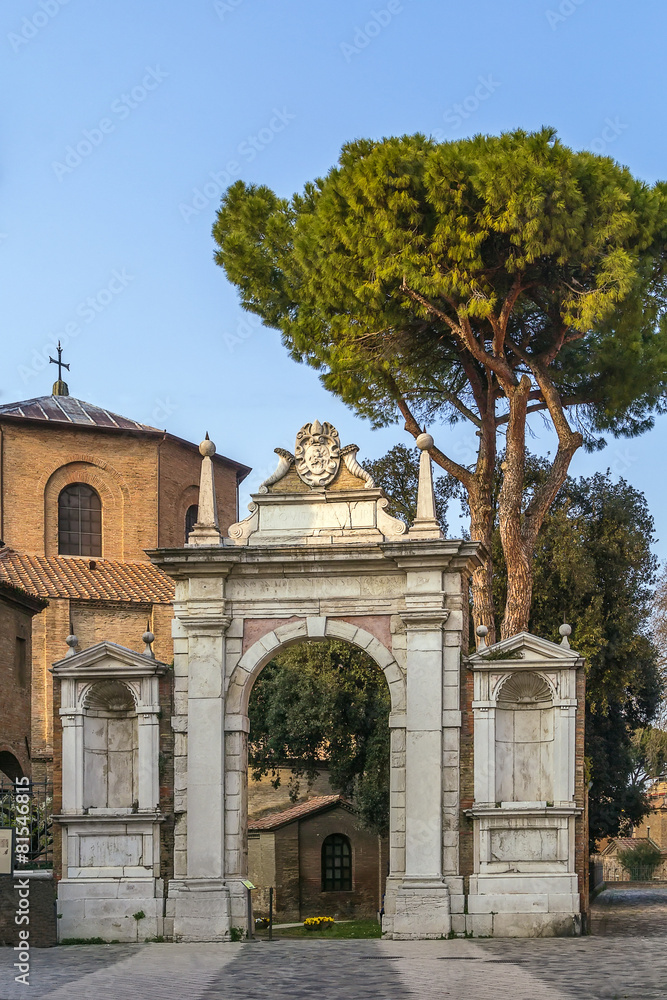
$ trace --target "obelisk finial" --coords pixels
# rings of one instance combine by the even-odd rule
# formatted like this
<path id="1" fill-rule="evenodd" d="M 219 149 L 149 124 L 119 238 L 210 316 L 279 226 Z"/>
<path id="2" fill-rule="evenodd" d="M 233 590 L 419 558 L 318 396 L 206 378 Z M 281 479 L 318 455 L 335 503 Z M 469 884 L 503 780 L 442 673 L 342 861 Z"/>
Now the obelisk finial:
<path id="1" fill-rule="evenodd" d="M 211 441 L 207 432 L 204 440 L 198 448 L 202 456 L 197 521 L 189 535 L 187 544 L 197 546 L 209 546 L 222 544 L 218 518 L 213 464 L 212 459 L 216 452 L 215 444 Z"/>
<path id="2" fill-rule="evenodd" d="M 443 538 L 443 534 L 436 516 L 435 499 L 431 461 L 429 449 L 433 447 L 434 441 L 432 436 L 424 431 L 416 438 L 416 444 L 421 452 L 420 459 L 416 518 L 408 533 L 409 537 L 419 537 L 427 539 L 436 539 Z"/>

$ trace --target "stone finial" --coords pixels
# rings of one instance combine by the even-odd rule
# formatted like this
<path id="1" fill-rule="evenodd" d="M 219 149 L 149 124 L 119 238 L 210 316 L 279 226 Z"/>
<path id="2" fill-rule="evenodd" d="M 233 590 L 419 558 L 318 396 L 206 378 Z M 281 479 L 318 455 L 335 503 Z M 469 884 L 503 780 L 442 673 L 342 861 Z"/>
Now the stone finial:
<path id="1" fill-rule="evenodd" d="M 77 651 L 78 643 L 78 638 L 75 634 L 71 634 L 67 636 L 65 641 L 69 648 L 67 656 L 71 656 L 76 655 Z"/>
<path id="2" fill-rule="evenodd" d="M 154 634 L 149 630 L 142 635 L 142 640 L 145 644 L 145 649 L 143 655 L 153 659 L 155 659 L 154 653 L 152 649 L 152 643 L 154 642 L 155 638 Z"/>
<path id="3" fill-rule="evenodd" d="M 489 632 L 488 626 L 483 625 L 478 625 L 475 631 L 477 636 L 479 640 L 478 644 L 478 649 L 487 648 L 487 642 L 486 638 Z"/>
<path id="4" fill-rule="evenodd" d="M 199 446 L 199 451 L 202 456 L 197 521 L 189 535 L 187 544 L 197 546 L 209 546 L 222 544 L 218 518 L 213 464 L 212 459 L 216 452 L 215 444 L 211 441 L 207 432 L 204 440 Z"/>
<path id="5" fill-rule="evenodd" d="M 561 641 L 561 645 L 566 648 L 570 648 L 569 638 L 567 638 L 571 635 L 572 629 L 569 624 L 563 623 L 559 628 L 559 633 L 562 637 Z"/>
<path id="6" fill-rule="evenodd" d="M 416 445 L 421 451 L 420 459 L 416 518 L 408 533 L 410 537 L 419 537 L 427 539 L 437 539 L 442 538 L 443 534 L 436 516 L 435 498 L 433 482 L 432 466 L 429 449 L 433 447 L 434 441 L 432 436 L 424 431 L 416 438 Z"/>

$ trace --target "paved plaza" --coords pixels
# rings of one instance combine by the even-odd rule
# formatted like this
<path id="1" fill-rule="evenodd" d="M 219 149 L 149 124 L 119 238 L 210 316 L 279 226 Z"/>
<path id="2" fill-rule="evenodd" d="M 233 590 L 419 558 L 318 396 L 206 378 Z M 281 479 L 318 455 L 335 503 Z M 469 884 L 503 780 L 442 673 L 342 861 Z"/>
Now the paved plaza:
<path id="1" fill-rule="evenodd" d="M 181 1000 L 290 1000 L 315 997 L 321 1000 L 408 1000 L 415 997 L 455 1000 L 575 1000 L 650 1000 L 667 997 L 667 889 L 637 888 L 606 890 L 594 904 L 594 935 L 579 939 L 430 941 L 426 942 L 291 940 L 223 945 L 174 945 L 168 944 L 73 946 L 34 951 L 30 987 L 14 984 L 11 949 L 0 949 L 0 1000 L 33 996 L 43 1000 Z"/>

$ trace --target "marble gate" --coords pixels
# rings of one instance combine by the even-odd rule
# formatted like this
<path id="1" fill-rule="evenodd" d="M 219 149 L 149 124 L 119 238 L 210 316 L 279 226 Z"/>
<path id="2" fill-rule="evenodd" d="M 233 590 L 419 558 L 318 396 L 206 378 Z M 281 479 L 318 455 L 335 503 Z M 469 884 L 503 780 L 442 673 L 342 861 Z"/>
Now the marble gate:
<path id="1" fill-rule="evenodd" d="M 411 527 L 387 513 L 388 500 L 356 460 L 357 446 L 341 447 L 335 427 L 315 421 L 299 430 L 294 454 L 277 448 L 278 467 L 253 496 L 249 516 L 222 538 L 217 521 L 212 464 L 213 442 L 203 441 L 199 517 L 185 548 L 150 552 L 151 559 L 175 580 L 174 624 L 175 840 L 173 870 L 163 907 L 162 932 L 177 941 L 228 941 L 232 928 L 246 926 L 248 701 L 255 678 L 281 648 L 306 640 L 342 639 L 366 651 L 383 671 L 391 694 L 390 872 L 387 882 L 383 931 L 393 938 L 425 938 L 465 932 L 513 934 L 576 933 L 580 926 L 575 825 L 581 822 L 583 790 L 574 778 L 579 756 L 575 731 L 582 659 L 565 646 L 521 635 L 500 650 L 487 650 L 481 637 L 478 652 L 468 659 L 468 578 L 481 554 L 477 542 L 445 539 L 436 518 L 428 434 L 422 434 L 417 518 Z M 462 759 L 461 725 L 476 726 L 474 775 L 472 745 Z M 531 783 L 531 755 L 539 754 L 540 787 Z M 82 837 L 87 819 L 61 817 Z M 75 674 L 76 662 L 67 658 L 53 668 Z M 462 831 L 475 848 L 463 862 Z M 76 868 L 67 892 L 77 894 L 75 883 L 86 874 Z"/>

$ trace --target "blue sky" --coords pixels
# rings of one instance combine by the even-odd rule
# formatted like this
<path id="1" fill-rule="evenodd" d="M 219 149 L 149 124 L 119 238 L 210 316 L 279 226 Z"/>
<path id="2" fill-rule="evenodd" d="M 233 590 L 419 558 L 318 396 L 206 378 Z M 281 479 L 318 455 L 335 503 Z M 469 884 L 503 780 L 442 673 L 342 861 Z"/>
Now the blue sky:
<path id="1" fill-rule="evenodd" d="M 49 393 L 56 372 L 45 363 L 59 336 L 65 341 L 71 394 L 196 441 L 208 430 L 221 452 L 253 466 L 252 489 L 274 468 L 273 447 L 292 447 L 297 428 L 315 418 L 336 422 L 344 443 L 357 442 L 363 456 L 377 457 L 398 441 L 411 442 L 400 426 L 374 431 L 321 388 L 316 373 L 289 360 L 276 334 L 260 327 L 240 309 L 235 292 L 213 260 L 211 228 L 224 185 L 235 179 L 265 183 L 287 196 L 330 168 L 344 142 L 357 137 L 423 132 L 447 139 L 482 132 L 553 125 L 567 144 L 610 154 L 648 182 L 667 177 L 665 111 L 667 7 L 657 0 L 484 0 L 453 4 L 444 0 L 337 0 L 97 0 L 5 0 L 0 11 L 0 82 L 4 95 L 0 143 L 0 320 L 2 324 L 1 403 Z M 657 522 L 660 558 L 667 557 L 663 419 L 653 432 L 635 441 L 613 440 L 601 454 L 577 456 L 571 469 L 577 474 L 610 468 L 645 492 Z M 467 430 L 435 429 L 436 438 L 461 461 L 471 452 Z M 553 447 L 553 439 L 538 421 L 530 447 L 541 453 Z"/>

